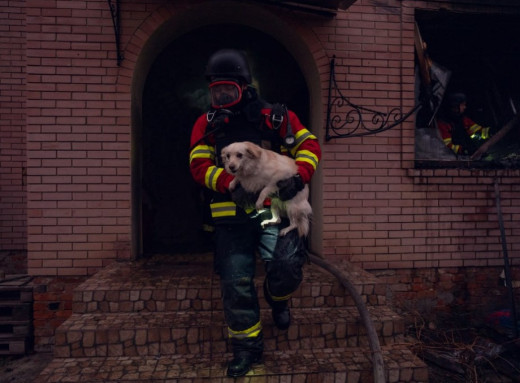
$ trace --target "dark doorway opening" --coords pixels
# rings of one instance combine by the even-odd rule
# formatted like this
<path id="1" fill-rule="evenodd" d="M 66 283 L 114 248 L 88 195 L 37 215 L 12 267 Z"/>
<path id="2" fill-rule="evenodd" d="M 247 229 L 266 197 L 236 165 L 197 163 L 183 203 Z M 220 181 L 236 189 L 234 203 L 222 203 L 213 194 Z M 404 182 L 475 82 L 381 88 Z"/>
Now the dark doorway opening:
<path id="1" fill-rule="evenodd" d="M 296 61 L 280 43 L 270 36 L 255 29 L 239 25 L 224 25 L 220 24 L 200 28 L 180 37 L 167 46 L 154 62 L 147 77 L 143 97 L 142 158 L 142 227 L 143 249 L 145 255 L 160 253 L 188 253 L 209 251 L 212 247 L 211 234 L 203 230 L 205 222 L 204 215 L 203 189 L 192 180 L 188 165 L 190 135 L 193 124 L 198 116 L 206 112 L 208 104 L 207 84 L 204 78 L 205 66 L 210 55 L 218 49 L 231 48 L 243 50 L 248 56 L 255 84 L 261 97 L 270 102 L 282 102 L 297 113 L 305 125 L 309 120 L 309 94 L 304 77 Z"/>

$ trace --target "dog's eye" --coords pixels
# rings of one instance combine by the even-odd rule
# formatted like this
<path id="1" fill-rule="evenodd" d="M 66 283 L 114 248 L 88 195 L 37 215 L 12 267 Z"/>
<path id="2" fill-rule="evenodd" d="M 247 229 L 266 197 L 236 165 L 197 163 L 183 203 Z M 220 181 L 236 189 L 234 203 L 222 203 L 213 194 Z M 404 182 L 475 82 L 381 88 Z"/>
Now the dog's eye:
<path id="1" fill-rule="evenodd" d="M 239 159 L 243 157 L 243 154 L 241 153 L 237 153 L 237 158 L 239 158 Z"/>

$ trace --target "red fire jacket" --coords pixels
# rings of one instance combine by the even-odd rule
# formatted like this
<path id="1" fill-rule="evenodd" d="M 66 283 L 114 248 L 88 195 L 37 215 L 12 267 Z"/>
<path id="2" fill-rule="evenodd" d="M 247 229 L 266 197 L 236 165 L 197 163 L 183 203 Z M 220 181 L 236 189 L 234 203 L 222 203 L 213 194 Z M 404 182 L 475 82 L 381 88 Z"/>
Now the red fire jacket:
<path id="1" fill-rule="evenodd" d="M 442 138 L 446 146 L 452 150 L 457 154 L 461 154 L 464 149 L 461 145 L 455 144 L 453 143 L 452 134 L 454 128 L 452 123 L 442 120 L 438 120 L 438 127 Z M 471 137 L 476 134 L 480 134 L 480 138 L 484 140 L 489 138 L 489 127 L 483 127 L 476 123 L 468 117 L 464 116 L 463 119 L 463 125 L 465 130 L 469 137 Z"/>
<path id="2" fill-rule="evenodd" d="M 195 123 L 192 131 L 191 140 L 191 147 L 189 163 L 191 173 L 196 182 L 214 191 L 221 193 L 227 193 L 230 183 L 234 177 L 226 172 L 223 168 L 216 165 L 215 137 L 211 134 L 203 139 L 208 123 L 206 114 L 199 117 Z M 298 171 L 304 183 L 308 183 L 316 169 L 321 157 L 321 149 L 317 138 L 309 131 L 304 127 L 295 113 L 291 111 L 288 112 L 292 130 L 296 141 L 295 146 L 291 148 L 281 147 L 279 152 L 292 156 L 295 160 L 298 166 Z M 270 120 L 271 112 L 271 108 L 265 108 L 260 111 L 267 128 L 272 129 L 272 125 Z M 277 132 L 281 138 L 285 137 L 288 125 L 284 122 Z"/>

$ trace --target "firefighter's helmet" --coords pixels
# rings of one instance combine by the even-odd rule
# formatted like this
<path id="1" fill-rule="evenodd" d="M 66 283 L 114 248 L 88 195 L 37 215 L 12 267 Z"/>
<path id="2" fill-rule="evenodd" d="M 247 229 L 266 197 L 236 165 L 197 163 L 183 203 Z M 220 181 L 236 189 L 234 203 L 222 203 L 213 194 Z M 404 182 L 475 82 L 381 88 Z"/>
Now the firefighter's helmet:
<path id="1" fill-rule="evenodd" d="M 458 93 L 450 93 L 447 97 L 447 102 L 450 107 L 457 107 L 461 104 L 465 102 L 467 102 L 467 98 L 465 94 L 460 92 Z"/>
<path id="2" fill-rule="evenodd" d="M 242 94 L 243 90 L 252 80 L 247 60 L 244 54 L 236 50 L 228 49 L 224 49 L 216 52 L 210 58 L 207 66 L 205 75 L 210 84 L 209 87 L 212 107 L 216 109 L 227 109 L 239 104 L 242 99 Z"/>
<path id="3" fill-rule="evenodd" d="M 246 84 L 251 84 L 252 78 L 247 60 L 244 54 L 238 50 L 230 49 L 223 49 L 214 53 L 210 58 L 207 65 L 205 74 L 208 81 L 211 82 L 218 80 L 227 80 L 234 79 Z"/>

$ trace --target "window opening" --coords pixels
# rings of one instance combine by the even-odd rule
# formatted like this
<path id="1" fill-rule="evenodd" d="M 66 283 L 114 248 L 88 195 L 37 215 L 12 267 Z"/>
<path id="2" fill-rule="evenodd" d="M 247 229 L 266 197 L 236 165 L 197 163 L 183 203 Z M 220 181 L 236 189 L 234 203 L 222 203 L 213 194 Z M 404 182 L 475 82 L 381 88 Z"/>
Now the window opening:
<path id="1" fill-rule="evenodd" d="M 416 167 L 520 168 L 520 70 L 520 15 L 463 14 L 452 12 L 431 12 L 421 11 L 416 14 L 416 95 L 419 102 L 423 101 L 423 108 L 416 114 Z"/>

